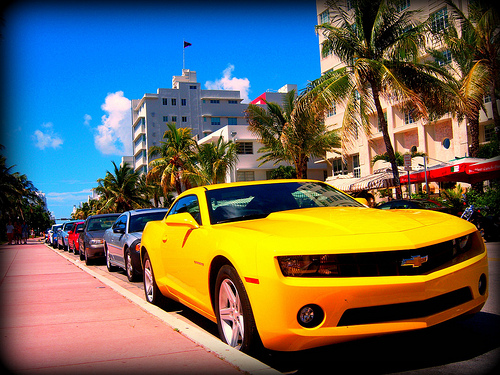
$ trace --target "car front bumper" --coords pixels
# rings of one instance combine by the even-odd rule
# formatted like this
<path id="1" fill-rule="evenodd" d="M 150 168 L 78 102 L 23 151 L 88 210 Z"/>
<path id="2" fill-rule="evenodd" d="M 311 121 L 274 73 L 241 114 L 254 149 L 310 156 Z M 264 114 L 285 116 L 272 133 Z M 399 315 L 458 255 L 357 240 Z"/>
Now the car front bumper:
<path id="1" fill-rule="evenodd" d="M 265 347 L 272 350 L 283 351 L 295 351 L 383 334 L 400 332 L 428 327 L 448 320 L 458 316 L 479 311 L 487 300 L 488 294 L 488 265 L 486 252 L 463 262 L 425 275 L 378 277 L 318 278 L 284 277 L 276 264 L 276 278 L 259 279 L 259 283 L 245 282 L 259 333 Z M 324 318 L 313 328 L 305 328 L 299 324 L 299 311 L 306 305 L 319 306 L 324 314 Z"/>

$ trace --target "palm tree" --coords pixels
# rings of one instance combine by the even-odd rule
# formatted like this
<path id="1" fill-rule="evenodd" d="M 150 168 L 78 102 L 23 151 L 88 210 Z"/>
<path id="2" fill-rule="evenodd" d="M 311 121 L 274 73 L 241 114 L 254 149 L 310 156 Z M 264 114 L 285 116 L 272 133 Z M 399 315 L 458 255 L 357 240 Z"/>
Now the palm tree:
<path id="1" fill-rule="evenodd" d="M 100 194 L 104 202 L 100 212 L 123 212 L 128 210 L 151 206 L 149 202 L 143 198 L 138 187 L 139 175 L 126 163 L 118 168 L 114 161 L 113 163 L 114 169 L 113 173 L 107 171 L 104 179 L 98 179 L 99 186 L 93 190 Z"/>
<path id="2" fill-rule="evenodd" d="M 248 120 L 251 132 L 258 136 L 260 142 L 264 145 L 258 152 L 265 154 L 256 160 L 261 160 L 261 165 L 267 162 L 273 161 L 275 165 L 281 162 L 286 162 L 295 167 L 297 174 L 297 178 L 307 178 L 307 164 L 310 157 L 324 157 L 327 151 L 340 145 L 339 139 L 335 131 L 328 131 L 323 121 L 324 111 L 317 112 L 314 107 L 303 105 L 298 105 L 300 98 L 296 98 L 296 92 L 293 90 L 284 96 L 283 107 L 276 103 L 266 102 L 266 108 L 262 108 L 256 105 L 250 104 L 245 112 Z"/>
<path id="3" fill-rule="evenodd" d="M 390 103 L 398 103 L 407 111 L 411 110 L 413 118 L 426 118 L 430 115 L 427 105 L 432 104 L 433 108 L 444 108 L 455 92 L 443 84 L 450 76 L 430 63 L 418 62 L 425 43 L 422 25 L 415 21 L 415 11 L 403 10 L 398 9 L 399 0 L 354 0 L 350 2 L 353 8 L 351 12 L 342 7 L 339 0 L 334 0 L 327 3 L 334 16 L 330 23 L 325 23 L 317 26 L 317 31 L 323 33 L 325 40 L 322 44 L 322 55 L 335 54 L 345 66 L 328 73 L 309 84 L 302 94 L 309 99 L 303 102 L 321 109 L 328 109 L 334 104 L 344 103 L 345 110 L 341 130 L 343 156 L 347 151 L 347 146 L 356 136 L 359 128 L 370 136 L 369 114 L 377 114 L 387 154 L 391 165 L 396 186 L 396 194 L 399 199 L 402 195 L 396 159 L 381 102 L 383 99 Z"/>
<path id="4" fill-rule="evenodd" d="M 196 142 L 192 139 L 191 129 L 187 128 L 181 128 L 177 129 L 174 123 L 167 123 L 168 129 L 164 134 L 162 146 L 151 146 L 149 153 L 149 157 L 159 157 L 149 162 L 148 181 L 155 178 L 160 178 L 160 183 L 163 189 L 165 197 L 173 186 L 179 195 L 182 191 L 182 185 L 189 189 L 190 185 L 188 177 L 184 172 L 189 170 L 190 166 L 190 162 Z"/>
<path id="5" fill-rule="evenodd" d="M 462 95 L 457 97 L 463 103 L 458 103 L 460 114 L 466 117 L 471 137 L 471 142 L 469 155 L 477 158 L 479 150 L 479 114 L 483 106 L 483 96 L 489 94 L 491 99 L 493 116 L 497 138 L 500 133 L 500 117 L 496 104 L 496 90 L 500 87 L 498 83 L 500 71 L 500 19 L 496 8 L 488 2 L 480 1 L 474 1 L 469 4 L 469 12 L 467 17 L 452 1 L 446 0 L 447 5 L 452 9 L 454 17 L 458 22 L 460 32 L 457 29 L 455 23 L 451 22 L 447 28 L 435 34 L 444 43 L 446 50 L 450 52 L 451 56 L 457 67 L 456 74 L 458 78 Z M 443 60 L 443 52 L 434 50 L 429 52 L 436 58 Z M 447 68 L 452 69 L 452 65 L 448 64 Z"/>
<path id="6" fill-rule="evenodd" d="M 197 185 L 204 185 L 221 183 L 225 181 L 227 173 L 234 168 L 238 159 L 236 143 L 231 141 L 225 142 L 221 136 L 216 143 L 208 143 L 200 145 L 197 145 L 197 151 L 194 161 L 193 159 L 191 174 L 193 179 Z"/>

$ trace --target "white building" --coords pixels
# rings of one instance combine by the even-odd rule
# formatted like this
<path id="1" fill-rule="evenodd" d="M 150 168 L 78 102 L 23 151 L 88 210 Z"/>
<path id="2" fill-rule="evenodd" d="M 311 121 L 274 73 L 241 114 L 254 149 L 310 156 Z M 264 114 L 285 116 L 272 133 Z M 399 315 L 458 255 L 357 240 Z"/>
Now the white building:
<path id="1" fill-rule="evenodd" d="M 261 161 L 256 161 L 262 154 L 257 152 L 263 145 L 258 141 L 256 136 L 252 134 L 247 125 L 228 125 L 198 141 L 199 145 L 210 142 L 215 143 L 221 136 L 224 141 L 234 141 L 238 146 L 238 161 L 235 169 L 226 176 L 226 182 L 245 181 L 264 180 L 269 179 L 271 170 L 282 164 L 275 165 L 270 161 L 259 167 Z M 319 164 L 311 160 L 308 164 L 308 178 L 324 181 L 326 174 L 326 168 L 323 163 Z"/>
<path id="2" fill-rule="evenodd" d="M 394 150 L 402 154 L 409 153 L 412 149 L 426 154 L 429 158 L 429 166 L 452 160 L 459 157 L 469 156 L 468 148 L 469 142 L 465 121 L 461 122 L 449 115 L 444 116 L 437 121 L 431 122 L 412 119 L 411 114 L 403 112 L 399 103 L 392 103 L 382 102 L 383 109 L 388 123 L 389 132 Z M 343 165 L 340 154 L 334 152 L 326 154 L 329 161 L 328 173 L 329 180 L 335 175 L 352 173 L 354 177 L 362 177 L 372 174 L 374 171 L 370 161 L 375 155 L 382 154 L 386 152 L 382 134 L 379 130 L 377 116 L 375 112 L 371 117 L 372 130 L 369 138 L 360 130 L 358 139 L 349 148 L 347 158 L 347 166 Z M 443 0 L 406 0 L 404 6 L 411 10 L 418 9 L 423 10 L 417 15 L 422 21 L 433 15 L 435 19 L 436 27 L 446 27 L 449 21 L 448 17 L 451 12 Z M 481 110 L 480 125 L 480 143 L 489 142 L 494 134 L 491 105 L 485 97 L 486 114 Z M 332 128 L 340 128 L 345 111 L 339 102 L 324 121 Z M 334 55 L 330 55 L 324 58 L 320 56 L 321 73 L 343 66 L 338 57 Z M 318 24 L 329 22 L 333 17 L 327 8 L 324 0 L 316 0 Z M 468 1 L 461 1 L 457 4 L 465 11 Z M 321 45 L 325 38 L 320 31 L 319 36 L 319 46 L 321 51 Z M 431 57 L 423 55 L 423 59 Z"/>
<path id="3" fill-rule="evenodd" d="M 182 76 L 173 76 L 171 89 L 158 89 L 156 94 L 146 94 L 140 99 L 132 101 L 132 117 L 133 157 L 126 156 L 122 158 L 122 164 L 126 162 L 134 166 L 134 170 L 146 174 L 149 161 L 148 151 L 151 146 L 160 145 L 169 122 L 176 123 L 177 127 L 187 127 L 192 129 L 192 134 L 200 144 L 217 140 L 221 135 L 225 141 L 232 140 L 239 144 L 239 160 L 235 171 L 227 178 L 226 182 L 269 179 L 269 172 L 276 167 L 272 162 L 259 167 L 257 150 L 263 145 L 257 142 L 257 137 L 250 133 L 244 111 L 248 105 L 243 103 L 239 91 L 219 90 L 202 90 L 196 78 L 196 72 L 188 70 L 182 70 Z M 298 89 L 296 85 L 286 84 L 276 92 L 266 92 L 251 102 L 255 104 L 265 106 L 265 101 L 281 104 L 285 93 Z M 315 164 L 312 160 L 308 165 L 308 177 L 313 179 L 324 180 L 326 176 L 326 164 Z"/>
<path id="4" fill-rule="evenodd" d="M 132 129 L 134 170 L 146 174 L 149 161 L 148 151 L 151 146 L 159 146 L 167 127 L 166 123 L 176 123 L 178 127 L 187 127 L 192 129 L 192 133 L 195 139 L 199 139 L 227 125 L 246 125 L 244 114 L 247 104 L 242 104 L 242 99 L 239 91 L 221 90 L 203 90 L 196 78 L 196 72 L 186 69 L 182 69 L 182 76 L 173 76 L 171 89 L 159 88 L 156 94 L 147 93 L 140 99 L 132 100 Z"/>

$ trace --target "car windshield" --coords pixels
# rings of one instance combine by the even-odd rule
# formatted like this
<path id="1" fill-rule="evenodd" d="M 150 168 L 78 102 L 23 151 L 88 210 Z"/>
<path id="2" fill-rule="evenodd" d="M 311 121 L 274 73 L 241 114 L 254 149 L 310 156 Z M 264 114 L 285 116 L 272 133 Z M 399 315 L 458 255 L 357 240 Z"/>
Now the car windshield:
<path id="1" fill-rule="evenodd" d="M 117 216 L 111 216 L 101 217 L 91 218 L 88 223 L 87 226 L 87 231 L 102 231 L 107 229 L 111 227 L 119 216 L 119 214 L 115 215 Z"/>
<path id="2" fill-rule="evenodd" d="M 285 182 L 287 183 L 262 184 L 224 188 L 206 191 L 206 195 L 212 224 L 259 218 L 265 217 L 274 212 L 305 208 L 320 207 L 337 207 L 341 206 L 364 207 L 356 200 L 326 184 L 318 182 Z"/>
<path id="3" fill-rule="evenodd" d="M 65 223 L 63 226 L 63 230 L 67 232 L 67 231 L 71 231 L 74 225 L 74 223 Z"/>
<path id="4" fill-rule="evenodd" d="M 156 212 L 151 212 L 136 214 L 131 216 L 129 231 L 130 233 L 135 232 L 142 232 L 147 222 L 152 221 L 162 220 L 166 215 L 166 211 L 158 211 Z"/>

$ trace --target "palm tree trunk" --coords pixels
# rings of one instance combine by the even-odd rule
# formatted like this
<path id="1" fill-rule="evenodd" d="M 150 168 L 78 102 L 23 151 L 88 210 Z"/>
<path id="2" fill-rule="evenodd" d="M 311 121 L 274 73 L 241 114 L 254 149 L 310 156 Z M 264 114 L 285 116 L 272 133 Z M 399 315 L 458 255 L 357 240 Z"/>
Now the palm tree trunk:
<path id="1" fill-rule="evenodd" d="M 477 157 L 479 150 L 479 111 L 475 111 L 475 112 L 467 116 L 466 116 L 470 134 L 471 138 L 471 144 L 469 150 L 469 157 Z M 478 193 L 483 193 L 483 182 L 479 182 L 471 184 L 472 189 Z"/>
<path id="2" fill-rule="evenodd" d="M 493 78 L 492 83 L 492 84 L 490 88 L 490 95 L 492 106 L 492 112 L 494 123 L 494 127 L 495 135 L 497 143 L 499 149 L 498 151 L 500 155 L 500 116 L 498 111 L 496 93 L 496 82 Z"/>
<path id="3" fill-rule="evenodd" d="M 389 135 L 387 122 L 384 115 L 380 100 L 379 90 L 377 85 L 374 82 L 370 81 L 371 86 L 379 123 L 380 123 L 387 154 L 390 162 L 396 189 L 396 199 L 402 199 L 402 194 L 397 163 L 395 154 L 393 146 Z"/>
<path id="4" fill-rule="evenodd" d="M 469 157 L 477 157 L 479 149 L 479 111 L 471 115 L 466 116 L 470 134 L 471 138 L 471 142 L 469 150 Z"/>

